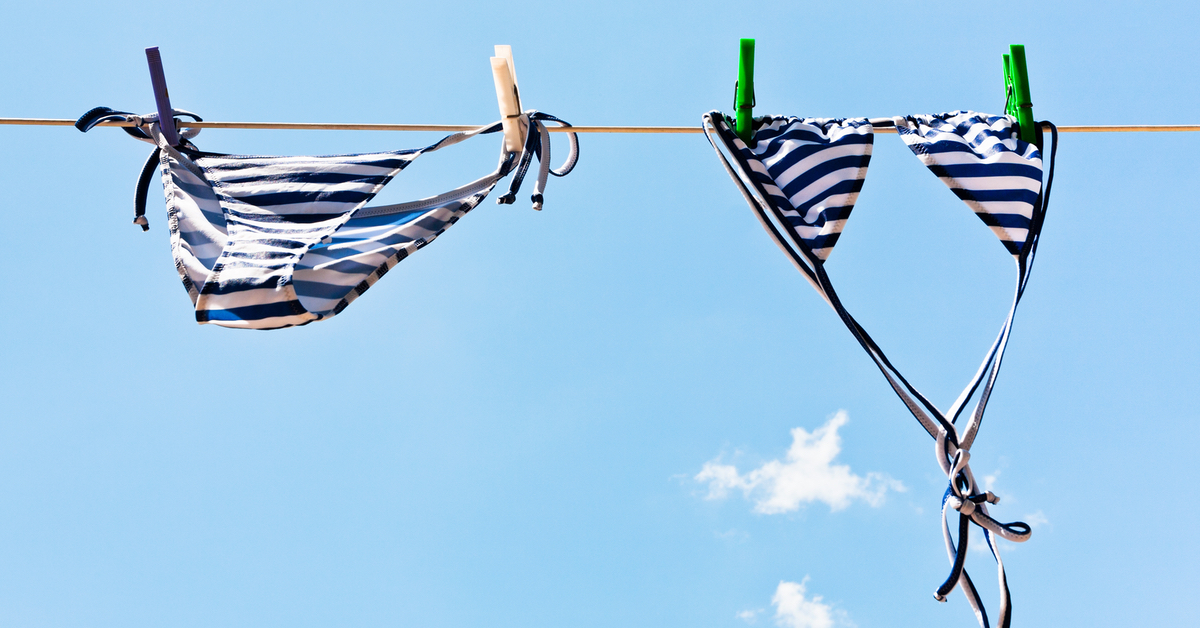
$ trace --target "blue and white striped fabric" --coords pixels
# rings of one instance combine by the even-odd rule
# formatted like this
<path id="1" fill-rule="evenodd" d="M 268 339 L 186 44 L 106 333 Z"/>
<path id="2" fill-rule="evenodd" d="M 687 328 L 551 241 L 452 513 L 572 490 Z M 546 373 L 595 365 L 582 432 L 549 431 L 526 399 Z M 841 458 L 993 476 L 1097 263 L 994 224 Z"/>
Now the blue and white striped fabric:
<path id="1" fill-rule="evenodd" d="M 1028 240 L 1030 226 L 1042 186 L 1042 159 L 1037 147 L 1019 139 L 1011 117 L 958 111 L 950 113 L 895 117 L 894 122 L 900 136 L 918 158 L 983 220 L 1012 255 L 1019 255 Z"/>
<path id="2" fill-rule="evenodd" d="M 423 149 L 322 157 L 271 157 L 214 155 L 158 143 L 176 267 L 195 306 L 197 322 L 238 328 L 271 329 L 305 324 L 338 314 L 401 260 L 428 244 L 480 203 L 502 178 L 533 157 L 549 160 L 549 144 L 543 120 L 561 121 L 536 111 L 522 115 L 529 130 L 524 153 L 502 153 L 500 164 L 493 173 L 444 194 L 408 203 L 374 207 L 364 207 L 399 172 L 419 156 L 478 134 L 499 131 L 500 125 L 453 135 Z M 546 174 L 565 175 L 577 160 L 577 143 L 571 133 L 571 152 L 565 167 L 556 171 L 543 163 L 534 199 L 539 207 Z M 523 167 L 513 181 L 513 193 L 519 185 Z M 150 132 L 158 139 L 157 125 L 151 125 Z"/>
<path id="3" fill-rule="evenodd" d="M 838 119 L 820 118 L 766 117 L 755 130 L 755 147 L 750 147 L 735 135 L 727 139 L 736 147 L 737 155 L 768 200 L 785 219 L 793 234 L 819 259 L 826 260 L 837 242 L 862 188 L 871 156 L 874 136 L 872 126 L 866 118 Z"/>

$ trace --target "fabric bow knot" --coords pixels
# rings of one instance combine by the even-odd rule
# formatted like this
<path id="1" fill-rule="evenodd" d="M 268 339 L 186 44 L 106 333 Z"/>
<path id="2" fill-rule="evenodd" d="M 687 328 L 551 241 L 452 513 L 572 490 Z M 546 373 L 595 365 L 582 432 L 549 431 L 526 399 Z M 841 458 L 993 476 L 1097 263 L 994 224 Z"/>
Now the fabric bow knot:
<path id="1" fill-rule="evenodd" d="M 964 515 L 971 516 L 976 510 L 976 504 L 980 504 L 985 502 L 993 504 L 998 503 L 999 499 L 994 493 L 988 491 L 982 494 L 973 495 L 965 497 L 953 495 L 948 498 L 948 505 Z"/>
<path id="2" fill-rule="evenodd" d="M 970 524 L 973 523 L 983 529 L 986 542 L 998 561 L 996 536 L 1015 542 L 1024 542 L 1030 538 L 1031 530 L 1027 523 L 1021 522 L 1002 523 L 991 517 L 987 511 L 987 504 L 997 504 L 1000 498 L 990 491 L 979 492 L 969 465 L 970 451 L 952 443 L 948 433 L 943 429 L 936 438 L 937 458 L 950 483 L 943 497 L 942 515 L 943 533 L 948 554 L 952 564 L 951 573 L 934 594 L 934 599 L 945 603 L 947 594 L 960 585 L 969 590 L 975 589 L 964 569 Z M 950 528 L 950 509 L 959 512 L 959 524 L 956 544 Z"/>

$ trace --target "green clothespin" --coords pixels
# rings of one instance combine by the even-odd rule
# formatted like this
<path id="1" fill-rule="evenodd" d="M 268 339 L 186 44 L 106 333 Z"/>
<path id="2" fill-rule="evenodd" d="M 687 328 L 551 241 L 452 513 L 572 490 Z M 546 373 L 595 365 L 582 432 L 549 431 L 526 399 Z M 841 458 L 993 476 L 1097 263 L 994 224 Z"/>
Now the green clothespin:
<path id="1" fill-rule="evenodd" d="M 1003 55 L 1005 84 L 1007 98 L 1006 113 L 1016 119 L 1018 123 L 1018 137 L 1024 141 L 1036 144 L 1038 135 L 1032 110 L 1029 81 L 1026 63 L 1025 49 L 1023 45 L 1010 45 L 1010 54 Z"/>
<path id="2" fill-rule="evenodd" d="M 737 135 L 748 144 L 752 142 L 753 128 L 752 108 L 755 104 L 754 89 L 754 61 L 755 39 L 740 39 L 739 67 L 738 80 L 735 95 L 735 105 L 736 113 L 735 128 Z"/>

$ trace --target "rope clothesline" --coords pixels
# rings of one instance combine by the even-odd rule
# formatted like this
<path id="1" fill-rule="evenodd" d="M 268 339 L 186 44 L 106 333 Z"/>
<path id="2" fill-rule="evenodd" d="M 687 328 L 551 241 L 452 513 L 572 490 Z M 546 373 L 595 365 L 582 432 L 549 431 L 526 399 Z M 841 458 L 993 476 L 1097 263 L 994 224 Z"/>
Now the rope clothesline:
<path id="1" fill-rule="evenodd" d="M 182 128 L 285 130 L 397 131 L 461 132 L 474 130 L 486 125 L 387 124 L 383 123 L 300 123 L 278 122 L 196 122 L 178 121 L 175 126 Z M 683 134 L 703 132 L 702 126 L 597 126 L 547 127 L 548 132 L 650 134 Z M 1059 133 L 1176 132 L 1200 132 L 1200 125 L 1072 125 L 1058 127 Z M 70 119 L 23 118 L 0 118 L 0 125 L 51 126 L 74 126 L 75 120 Z M 879 133 L 894 133 L 890 118 L 870 119 Z M 133 127 L 134 122 L 102 122 L 96 126 Z"/>

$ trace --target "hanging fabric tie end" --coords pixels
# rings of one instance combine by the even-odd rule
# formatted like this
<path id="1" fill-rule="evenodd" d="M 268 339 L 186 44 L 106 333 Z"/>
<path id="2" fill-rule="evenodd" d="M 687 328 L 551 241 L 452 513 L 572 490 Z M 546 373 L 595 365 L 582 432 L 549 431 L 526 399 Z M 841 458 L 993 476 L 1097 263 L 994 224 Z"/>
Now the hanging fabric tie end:
<path id="1" fill-rule="evenodd" d="M 149 229 L 148 221 L 145 216 L 137 216 L 133 221 L 134 224 L 141 226 L 142 232 L 148 231 Z"/>
<path id="2" fill-rule="evenodd" d="M 999 498 L 995 496 L 991 491 L 985 492 L 987 493 L 965 497 L 952 496 L 947 499 L 948 504 L 954 509 L 967 516 L 971 516 L 976 510 L 976 505 L 985 502 L 994 504 L 998 502 Z"/>

